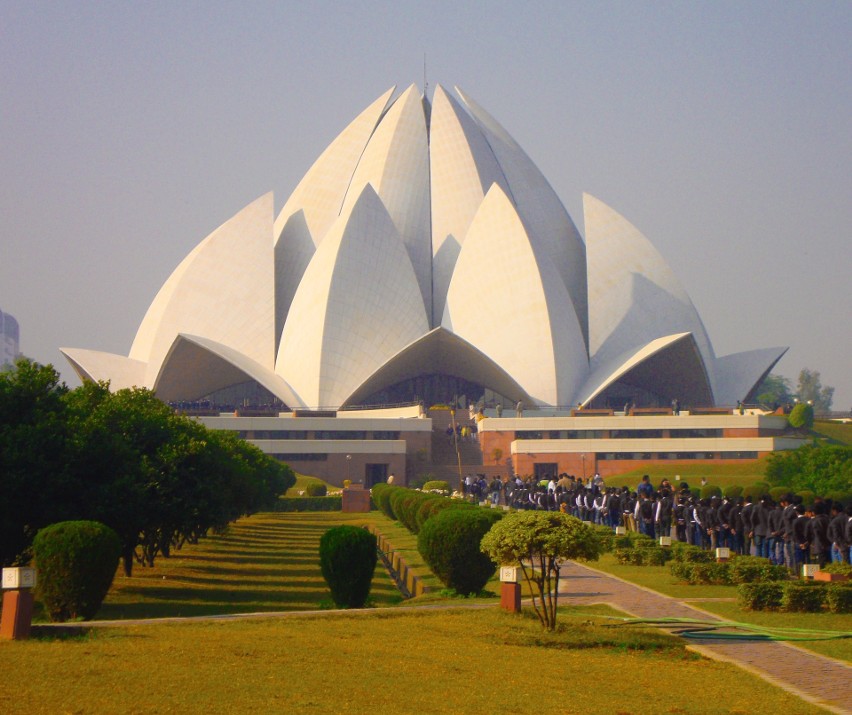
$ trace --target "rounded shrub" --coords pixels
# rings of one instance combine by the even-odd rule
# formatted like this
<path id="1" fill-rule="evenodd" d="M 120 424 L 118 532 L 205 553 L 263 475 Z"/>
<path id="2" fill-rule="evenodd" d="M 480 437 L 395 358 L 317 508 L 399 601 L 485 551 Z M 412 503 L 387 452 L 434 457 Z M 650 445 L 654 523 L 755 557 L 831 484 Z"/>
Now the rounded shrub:
<path id="1" fill-rule="evenodd" d="M 402 514 L 401 514 L 403 507 L 402 501 L 412 493 L 407 488 L 399 487 L 394 487 L 390 492 L 389 503 L 394 516 L 395 520 L 402 521 Z"/>
<path id="2" fill-rule="evenodd" d="M 307 484 L 306 488 L 306 492 L 307 496 L 312 497 L 322 497 L 327 495 L 327 487 L 325 484 L 318 482 L 312 482 Z"/>
<path id="3" fill-rule="evenodd" d="M 117 534 L 104 524 L 92 521 L 67 521 L 48 526 L 38 532 L 33 543 L 33 552 L 38 572 L 38 583 L 37 592 L 51 621 L 63 621 L 80 618 L 88 620 L 94 617 L 107 593 L 114 577 L 121 552 L 121 542 Z"/>
<path id="4" fill-rule="evenodd" d="M 745 487 L 743 491 L 743 495 L 752 499 L 752 501 L 758 501 L 761 497 L 769 495 L 770 486 L 767 482 L 759 481 Z"/>
<path id="5" fill-rule="evenodd" d="M 728 563 L 730 579 L 733 584 L 756 583 L 776 581 L 784 581 L 788 576 L 788 571 L 784 565 L 773 565 L 768 558 L 749 556 L 737 556 Z"/>
<path id="6" fill-rule="evenodd" d="M 798 429 L 809 429 L 813 427 L 814 421 L 814 411 L 812 405 L 805 403 L 798 403 L 791 411 L 788 417 L 788 421 L 791 427 Z"/>
<path id="7" fill-rule="evenodd" d="M 378 486 L 373 488 L 374 500 L 377 506 L 385 516 L 392 520 L 396 520 L 396 516 L 391 505 L 391 496 L 400 488 L 384 484 L 382 489 L 378 492 L 378 496 L 376 497 L 376 490 Z"/>
<path id="8" fill-rule="evenodd" d="M 408 490 L 398 501 L 399 508 L 397 512 L 397 516 L 401 522 L 407 529 L 413 533 L 417 533 L 416 516 L 417 511 L 421 503 L 431 496 L 418 491 Z"/>
<path id="9" fill-rule="evenodd" d="M 724 488 L 724 496 L 730 500 L 736 499 L 743 495 L 743 487 L 736 485 L 730 485 Z"/>
<path id="10" fill-rule="evenodd" d="M 741 583 L 737 589 L 738 604 L 744 609 L 758 611 L 780 609 L 783 595 L 783 585 L 779 582 Z"/>
<path id="11" fill-rule="evenodd" d="M 371 583 L 377 560 L 377 538 L 365 529 L 348 525 L 331 528 L 320 539 L 320 563 L 322 573 L 331 591 L 332 600 L 338 607 L 349 608 L 360 608 L 364 606 L 369 595 Z"/>
<path id="12" fill-rule="evenodd" d="M 809 490 L 803 490 L 796 493 L 802 498 L 802 503 L 806 506 L 814 505 L 813 504 L 815 500 L 816 496 L 814 492 Z"/>
<path id="13" fill-rule="evenodd" d="M 773 487 L 769 490 L 769 495 L 773 500 L 774 502 L 779 503 L 782 498 L 790 491 L 789 487 L 781 486 Z"/>
<path id="14" fill-rule="evenodd" d="M 473 508 L 467 509 L 454 508 L 444 510 L 428 519 L 423 525 L 418 537 L 418 550 L 435 575 L 448 587 L 463 595 L 479 593 L 494 573 L 497 566 L 490 558 L 480 551 L 480 543 L 483 537 L 501 516 L 500 512 Z"/>
<path id="15" fill-rule="evenodd" d="M 715 497 L 722 498 L 722 490 L 720 486 L 707 484 L 702 487 L 701 490 L 700 495 L 702 499 L 707 499 Z"/>
<path id="16" fill-rule="evenodd" d="M 423 528 L 423 524 L 429 519 L 435 515 L 447 509 L 475 509 L 476 507 L 468 502 L 441 497 L 436 495 L 435 498 L 424 500 L 418 508 L 416 518 L 417 522 L 418 532 Z"/>

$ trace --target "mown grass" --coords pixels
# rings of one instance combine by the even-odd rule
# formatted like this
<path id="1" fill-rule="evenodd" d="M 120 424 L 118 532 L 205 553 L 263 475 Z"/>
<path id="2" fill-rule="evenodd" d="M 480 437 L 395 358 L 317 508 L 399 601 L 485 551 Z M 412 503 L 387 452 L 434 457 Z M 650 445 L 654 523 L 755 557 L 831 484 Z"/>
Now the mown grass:
<path id="1" fill-rule="evenodd" d="M 751 462 L 726 464 L 722 463 L 671 462 L 663 464 L 658 463 L 637 468 L 620 474 L 606 477 L 606 486 L 625 486 L 636 487 L 644 474 L 650 475 L 652 483 L 656 485 L 665 477 L 676 487 L 678 482 L 675 477 L 678 475 L 692 487 L 700 486 L 701 477 L 706 477 L 709 484 L 725 487 L 732 485 L 745 486 L 765 479 L 766 458 L 762 458 Z"/>
<path id="2" fill-rule="evenodd" d="M 98 620 L 179 616 L 189 616 L 268 611 L 317 609 L 329 604 L 330 594 L 319 569 L 319 540 L 327 529 L 342 523 L 363 524 L 363 515 L 325 512 L 321 513 L 268 513 L 240 520 L 231 526 L 226 534 L 209 536 L 195 545 L 188 545 L 167 559 L 158 559 L 153 568 L 134 567 L 132 578 L 125 577 L 120 569 L 97 616 Z M 393 605 L 403 599 L 379 561 L 375 573 L 370 597 L 377 606 Z"/>
<path id="3" fill-rule="evenodd" d="M 606 554 L 597 562 L 588 565 L 641 586 L 678 599 L 709 599 L 722 598 L 737 599 L 737 586 L 688 585 L 680 582 L 671 574 L 669 566 L 638 566 L 618 564 L 612 555 Z M 795 628 L 852 632 L 852 614 L 812 613 L 791 613 L 750 611 L 740 608 L 735 602 L 703 601 L 690 604 L 716 614 L 728 620 L 777 628 Z M 803 641 L 795 644 L 809 650 L 831 657 L 852 662 L 852 638 L 832 641 Z"/>
<path id="4" fill-rule="evenodd" d="M 816 421 L 810 435 L 816 438 L 831 444 L 852 446 L 852 423 L 843 423 L 824 420 L 822 421 Z"/>
<path id="5" fill-rule="evenodd" d="M 604 628 L 587 616 L 572 618 L 570 608 L 562 611 L 563 630 L 546 635 L 532 618 L 505 614 L 497 609 L 404 611 L 385 609 L 355 614 L 295 615 L 272 620 L 224 621 L 100 629 L 78 639 L 0 642 L 0 671 L 7 686 L 0 691 L 0 711 L 8 714 L 163 712 L 200 713 L 248 712 L 377 713 L 460 713 L 501 712 L 539 715 L 543 712 L 640 715 L 663 713 L 714 715 L 724 713 L 782 712 L 786 715 L 812 714 L 823 711 L 728 664 L 702 659 L 685 650 L 682 642 L 652 631 Z M 603 608 L 584 607 L 582 613 L 612 613 Z"/>

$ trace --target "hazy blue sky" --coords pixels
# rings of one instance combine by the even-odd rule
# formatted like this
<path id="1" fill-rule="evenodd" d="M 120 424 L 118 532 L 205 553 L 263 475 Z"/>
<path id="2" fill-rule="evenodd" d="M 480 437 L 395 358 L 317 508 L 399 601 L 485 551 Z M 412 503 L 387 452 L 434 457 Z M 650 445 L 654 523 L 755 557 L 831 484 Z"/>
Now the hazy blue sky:
<path id="1" fill-rule="evenodd" d="M 259 195 L 274 189 L 278 209 L 315 158 L 350 120 L 391 85 L 422 84 L 425 52 L 429 84 L 459 85 L 500 121 L 543 170 L 582 231 L 581 191 L 593 193 L 628 218 L 656 245 L 690 293 L 719 355 L 753 348 L 790 345 L 776 371 L 794 379 L 803 365 L 821 371 L 823 383 L 836 386 L 835 409 L 852 406 L 851 336 L 852 116 L 852 2 L 339 2 L 0 2 L 0 307 L 21 322 L 22 351 L 42 362 L 54 362 L 71 385 L 78 383 L 57 348 L 82 347 L 125 354 L 155 293 L 184 256 L 211 231 Z"/>

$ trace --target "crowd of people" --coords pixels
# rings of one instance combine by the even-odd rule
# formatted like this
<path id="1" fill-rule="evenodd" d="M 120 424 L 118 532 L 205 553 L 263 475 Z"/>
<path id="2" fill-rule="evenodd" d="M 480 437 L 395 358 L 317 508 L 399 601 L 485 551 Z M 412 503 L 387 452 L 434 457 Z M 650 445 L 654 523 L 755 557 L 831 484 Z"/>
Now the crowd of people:
<path id="1" fill-rule="evenodd" d="M 775 564 L 782 564 L 797 572 L 802 564 L 816 563 L 822 566 L 829 562 L 852 562 L 852 506 L 817 497 L 812 504 L 805 504 L 800 495 L 786 494 L 777 503 L 767 495 L 753 501 L 751 496 L 696 498 L 685 481 L 676 488 L 665 478 L 655 488 L 647 474 L 634 491 L 627 487 L 607 487 L 599 474 L 585 480 L 566 474 L 543 479 L 514 477 L 504 482 L 501 478 L 469 475 L 464 481 L 464 496 L 472 500 L 485 500 L 519 509 L 562 511 L 586 521 L 612 528 L 621 527 L 655 538 L 665 536 L 706 549 L 728 547 L 732 553 L 765 557 Z"/>

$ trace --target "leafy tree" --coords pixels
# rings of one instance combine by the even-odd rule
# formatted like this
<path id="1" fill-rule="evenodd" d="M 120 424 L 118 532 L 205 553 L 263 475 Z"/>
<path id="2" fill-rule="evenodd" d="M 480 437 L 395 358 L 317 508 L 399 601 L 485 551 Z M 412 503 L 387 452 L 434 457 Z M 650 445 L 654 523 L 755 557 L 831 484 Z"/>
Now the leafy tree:
<path id="1" fill-rule="evenodd" d="M 791 392 L 791 381 L 787 378 L 777 374 L 772 373 L 767 376 L 756 390 L 757 395 L 756 398 L 757 402 L 764 405 L 781 405 L 793 402 L 794 398 Z"/>
<path id="2" fill-rule="evenodd" d="M 792 492 L 808 490 L 820 495 L 825 495 L 831 492 L 848 492 L 852 483 L 852 447 L 836 445 L 821 445 L 816 444 L 803 446 L 795 450 L 775 452 L 768 456 L 766 470 L 766 481 L 773 485 L 789 487 Z"/>
<path id="3" fill-rule="evenodd" d="M 798 403 L 791 411 L 788 417 L 788 421 L 791 427 L 798 429 L 809 429 L 813 427 L 814 421 L 814 409 L 812 405 L 805 403 Z"/>
<path id="4" fill-rule="evenodd" d="M 533 608 L 545 630 L 553 630 L 556 624 L 560 563 L 565 559 L 597 560 L 601 551 L 601 543 L 593 528 L 585 524 L 575 517 L 557 512 L 526 511 L 509 514 L 491 528 L 481 542 L 481 550 L 499 564 L 520 566 L 522 573 L 532 595 Z"/>
<path id="5" fill-rule="evenodd" d="M 796 396 L 800 402 L 811 403 L 817 412 L 827 412 L 831 410 L 835 388 L 821 385 L 820 371 L 813 371 L 807 368 L 803 368 L 799 374 L 797 391 Z"/>
<path id="6" fill-rule="evenodd" d="M 29 560 L 25 552 L 37 530 L 51 523 L 72 517 L 75 489 L 67 470 L 67 445 L 68 435 L 63 398 L 68 389 L 59 379 L 59 375 L 51 365 L 43 366 L 23 358 L 17 361 L 14 370 L 0 372 L 0 566 Z"/>

